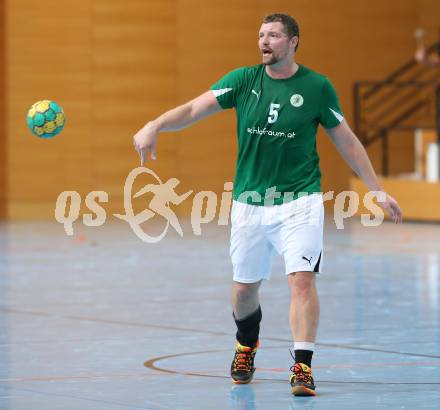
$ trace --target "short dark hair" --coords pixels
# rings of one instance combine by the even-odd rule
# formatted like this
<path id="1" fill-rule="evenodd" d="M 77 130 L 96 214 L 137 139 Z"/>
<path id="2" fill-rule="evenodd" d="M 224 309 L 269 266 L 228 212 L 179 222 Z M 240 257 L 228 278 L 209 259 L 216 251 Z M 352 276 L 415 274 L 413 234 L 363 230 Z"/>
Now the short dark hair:
<path id="1" fill-rule="evenodd" d="M 284 26 L 285 32 L 290 41 L 294 36 L 300 37 L 299 28 L 298 24 L 294 18 L 289 15 L 281 13 L 272 13 L 274 14 L 269 14 L 264 17 L 263 22 L 264 24 L 269 23 L 276 22 L 280 22 Z M 295 48 L 295 52 L 299 45 L 299 41 Z"/>

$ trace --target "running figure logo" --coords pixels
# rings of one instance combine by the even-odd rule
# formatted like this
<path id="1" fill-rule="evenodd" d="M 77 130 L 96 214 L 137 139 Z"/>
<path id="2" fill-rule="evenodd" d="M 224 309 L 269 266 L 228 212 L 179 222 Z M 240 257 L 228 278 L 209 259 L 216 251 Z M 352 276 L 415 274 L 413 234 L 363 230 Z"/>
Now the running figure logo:
<path id="1" fill-rule="evenodd" d="M 114 214 L 114 216 L 129 223 L 136 235 L 141 239 L 147 242 L 154 243 L 160 241 L 166 234 L 170 224 L 180 236 L 183 236 L 182 228 L 174 211 L 170 208 L 169 204 L 177 205 L 183 202 L 193 191 L 189 191 L 179 196 L 174 190 L 180 182 L 177 178 L 170 178 L 167 182 L 163 183 L 155 172 L 147 168 L 139 167 L 132 170 L 128 176 L 124 188 L 124 201 L 125 215 L 118 214 Z M 139 225 L 154 217 L 156 215 L 163 217 L 166 221 L 166 226 L 160 235 L 155 237 L 150 236 L 143 231 Z M 155 194 L 149 204 L 149 208 L 144 210 L 135 216 L 132 205 L 132 198 L 137 198 L 148 192 Z M 132 187 L 136 177 L 142 173 L 146 173 L 152 175 L 158 183 L 156 184 L 148 184 L 132 196 Z"/>

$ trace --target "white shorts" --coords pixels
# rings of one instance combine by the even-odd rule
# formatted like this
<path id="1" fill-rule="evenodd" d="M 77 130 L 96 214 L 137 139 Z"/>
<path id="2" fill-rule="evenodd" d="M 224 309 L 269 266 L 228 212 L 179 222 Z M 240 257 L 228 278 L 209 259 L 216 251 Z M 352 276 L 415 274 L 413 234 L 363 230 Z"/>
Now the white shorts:
<path id="1" fill-rule="evenodd" d="M 233 280 L 242 283 L 254 283 L 264 279 L 269 279 L 273 260 L 276 253 L 284 258 L 286 274 L 303 271 L 321 273 L 322 259 L 324 213 L 322 194 L 311 194 L 281 205 L 267 206 L 257 206 L 233 201 L 231 216 L 231 235 L 230 254 L 233 266 Z"/>

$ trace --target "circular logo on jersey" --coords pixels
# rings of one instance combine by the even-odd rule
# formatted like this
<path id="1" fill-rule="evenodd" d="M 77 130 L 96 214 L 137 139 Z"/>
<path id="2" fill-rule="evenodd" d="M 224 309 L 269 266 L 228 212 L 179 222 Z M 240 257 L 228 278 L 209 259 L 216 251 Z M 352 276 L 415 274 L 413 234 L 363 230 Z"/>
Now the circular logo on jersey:
<path id="1" fill-rule="evenodd" d="M 304 102 L 304 98 L 299 94 L 295 94 L 291 96 L 290 102 L 293 107 L 298 107 L 302 106 Z"/>

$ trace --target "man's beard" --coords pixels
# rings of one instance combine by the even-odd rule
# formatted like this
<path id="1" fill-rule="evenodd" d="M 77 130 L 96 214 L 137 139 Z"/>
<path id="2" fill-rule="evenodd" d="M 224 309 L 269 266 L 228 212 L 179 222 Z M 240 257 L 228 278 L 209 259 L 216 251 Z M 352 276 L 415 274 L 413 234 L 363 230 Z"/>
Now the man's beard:
<path id="1" fill-rule="evenodd" d="M 275 64 L 278 63 L 279 60 L 273 53 L 268 61 L 263 61 L 263 64 L 267 66 L 270 66 Z"/>

